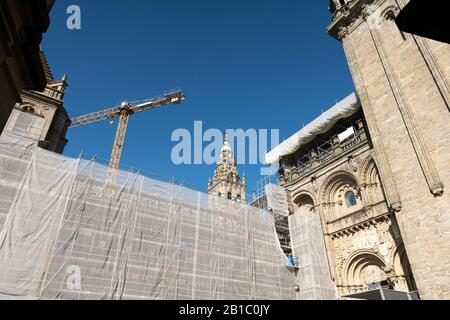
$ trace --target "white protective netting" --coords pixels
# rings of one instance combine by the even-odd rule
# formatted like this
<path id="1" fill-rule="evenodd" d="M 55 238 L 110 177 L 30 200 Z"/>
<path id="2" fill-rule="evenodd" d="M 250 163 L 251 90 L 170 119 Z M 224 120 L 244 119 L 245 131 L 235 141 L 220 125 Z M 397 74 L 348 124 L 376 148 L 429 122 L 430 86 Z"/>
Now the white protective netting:
<path id="1" fill-rule="evenodd" d="M 267 205 L 268 209 L 272 211 L 275 214 L 285 217 L 289 216 L 289 212 L 287 195 L 286 190 L 282 187 L 278 185 L 270 184 L 265 185 L 265 193 L 267 200 Z"/>
<path id="2" fill-rule="evenodd" d="M 299 286 L 298 299 L 303 300 L 330 300 L 339 299 L 339 294 L 337 288 L 331 278 L 330 273 L 326 250 L 324 242 L 321 222 L 320 217 L 315 211 L 304 210 L 289 217 L 289 224 L 293 255 L 296 256 L 299 268 L 298 273 L 297 282 Z"/>
<path id="3" fill-rule="evenodd" d="M 287 269 L 288 262 L 278 242 L 272 217 L 258 208 L 224 200 L 182 187 L 148 178 L 136 173 L 119 171 L 114 183 L 106 181 L 107 167 L 92 161 L 69 158 L 40 149 L 35 142 L 6 132 L 0 139 L 0 298 L 43 299 L 295 299 L 295 276 Z"/>

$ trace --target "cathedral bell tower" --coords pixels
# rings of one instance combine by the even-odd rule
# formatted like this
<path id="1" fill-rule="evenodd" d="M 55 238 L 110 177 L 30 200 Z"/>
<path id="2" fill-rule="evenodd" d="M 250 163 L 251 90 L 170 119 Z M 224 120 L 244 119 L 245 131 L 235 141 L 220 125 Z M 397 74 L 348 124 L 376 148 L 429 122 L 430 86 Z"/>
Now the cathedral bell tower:
<path id="1" fill-rule="evenodd" d="M 208 194 L 221 197 L 239 202 L 246 203 L 246 179 L 243 175 L 242 180 L 238 173 L 235 162 L 233 153 L 227 135 L 225 135 L 224 144 L 220 152 L 220 153 L 213 179 L 208 181 Z"/>

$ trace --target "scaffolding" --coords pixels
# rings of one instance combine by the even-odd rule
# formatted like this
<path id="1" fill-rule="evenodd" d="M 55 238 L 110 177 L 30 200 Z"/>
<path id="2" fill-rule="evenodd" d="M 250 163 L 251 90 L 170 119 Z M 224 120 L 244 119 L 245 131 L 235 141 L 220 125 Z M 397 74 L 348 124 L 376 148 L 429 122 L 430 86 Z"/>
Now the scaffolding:
<path id="1" fill-rule="evenodd" d="M 297 179 L 301 178 L 326 165 L 337 158 L 350 153 L 357 147 L 361 146 L 361 144 L 366 143 L 368 138 L 362 117 L 362 113 L 359 111 L 350 117 L 339 120 L 332 129 L 325 133 L 317 136 L 313 141 L 303 145 L 293 154 L 283 156 L 280 160 L 281 169 L 280 173 L 284 181 L 292 181 L 293 178 Z M 342 134 L 351 131 L 348 135 L 341 137 Z"/>
<path id="2" fill-rule="evenodd" d="M 263 178 L 257 181 L 257 189 L 254 193 L 251 205 L 259 208 L 269 213 L 274 220 L 278 239 L 283 251 L 287 257 L 292 257 L 292 252 L 288 219 L 289 212 L 288 209 L 287 198 L 280 202 L 278 198 L 281 191 L 286 196 L 285 190 L 278 185 L 278 181 L 276 176 L 264 176 Z M 273 203 L 277 203 L 276 209 L 273 207 Z M 273 190 L 277 190 L 278 192 L 274 194 Z"/>
<path id="3" fill-rule="evenodd" d="M 219 299 L 295 299 L 295 276 L 288 267 L 289 263 L 278 242 L 273 217 L 259 208 L 214 197 L 170 183 L 148 178 L 137 172 L 119 170 L 113 184 L 107 177 L 108 167 L 92 160 L 68 158 L 36 147 L 36 141 L 17 136 L 12 133 L 4 133 L 0 139 L 0 298 L 31 299 Z"/>
<path id="4" fill-rule="evenodd" d="M 298 289 L 296 298 L 300 300 L 329 300 L 340 299 L 338 290 L 331 278 L 326 249 L 324 244 L 322 227 L 320 217 L 316 212 L 306 209 L 300 211 L 294 214 L 289 208 L 289 202 L 286 190 L 278 184 L 275 176 L 266 176 L 257 182 L 257 191 L 254 196 L 252 204 L 270 212 L 274 219 L 279 240 L 285 254 L 288 258 L 291 265 L 291 269 L 296 275 L 296 282 Z"/>
<path id="5" fill-rule="evenodd" d="M 308 210 L 303 210 L 289 217 L 289 224 L 291 232 L 292 247 L 293 253 L 297 258 L 298 266 L 298 274 L 297 281 L 299 289 L 298 296 L 299 300 L 330 300 L 339 299 L 339 295 L 338 290 L 331 278 L 330 273 L 326 250 L 323 238 L 323 232 L 320 217 L 316 212 Z"/>

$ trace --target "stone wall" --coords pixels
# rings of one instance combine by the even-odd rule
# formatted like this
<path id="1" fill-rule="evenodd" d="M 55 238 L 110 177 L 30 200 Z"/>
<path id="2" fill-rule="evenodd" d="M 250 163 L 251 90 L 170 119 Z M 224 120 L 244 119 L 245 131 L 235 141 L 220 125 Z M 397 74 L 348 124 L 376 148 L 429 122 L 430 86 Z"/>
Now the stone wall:
<path id="1" fill-rule="evenodd" d="M 23 89 L 43 90 L 46 84 L 44 71 L 41 62 L 39 54 L 39 47 L 42 37 L 42 33 L 45 33 L 50 23 L 48 13 L 55 0 L 3 0 L 0 6 L 0 91 L 1 95 L 0 104 L 0 134 L 3 129 L 15 104 L 20 101 L 20 94 Z"/>
<path id="2" fill-rule="evenodd" d="M 450 62 L 450 45 L 402 33 L 397 29 L 393 19 L 408 1 L 385 0 L 381 1 L 350 1 L 345 13 L 337 13 L 329 29 L 331 34 L 342 41 L 375 148 L 374 156 L 379 168 L 389 205 L 395 212 L 421 298 L 428 299 L 450 299 L 450 200 L 447 188 L 450 184 L 450 124 L 449 102 Z"/>

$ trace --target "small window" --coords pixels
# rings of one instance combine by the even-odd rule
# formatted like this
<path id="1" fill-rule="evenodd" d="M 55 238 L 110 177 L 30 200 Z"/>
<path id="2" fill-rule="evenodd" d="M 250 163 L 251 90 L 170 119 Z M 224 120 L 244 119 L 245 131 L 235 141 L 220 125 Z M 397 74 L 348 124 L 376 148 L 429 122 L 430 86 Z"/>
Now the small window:
<path id="1" fill-rule="evenodd" d="M 346 193 L 345 198 L 347 207 L 349 208 L 353 207 L 357 205 L 357 202 L 355 194 L 352 192 L 350 191 Z"/>
<path id="2" fill-rule="evenodd" d="M 232 194 L 230 193 L 228 193 L 228 199 L 231 200 L 232 198 Z"/>

